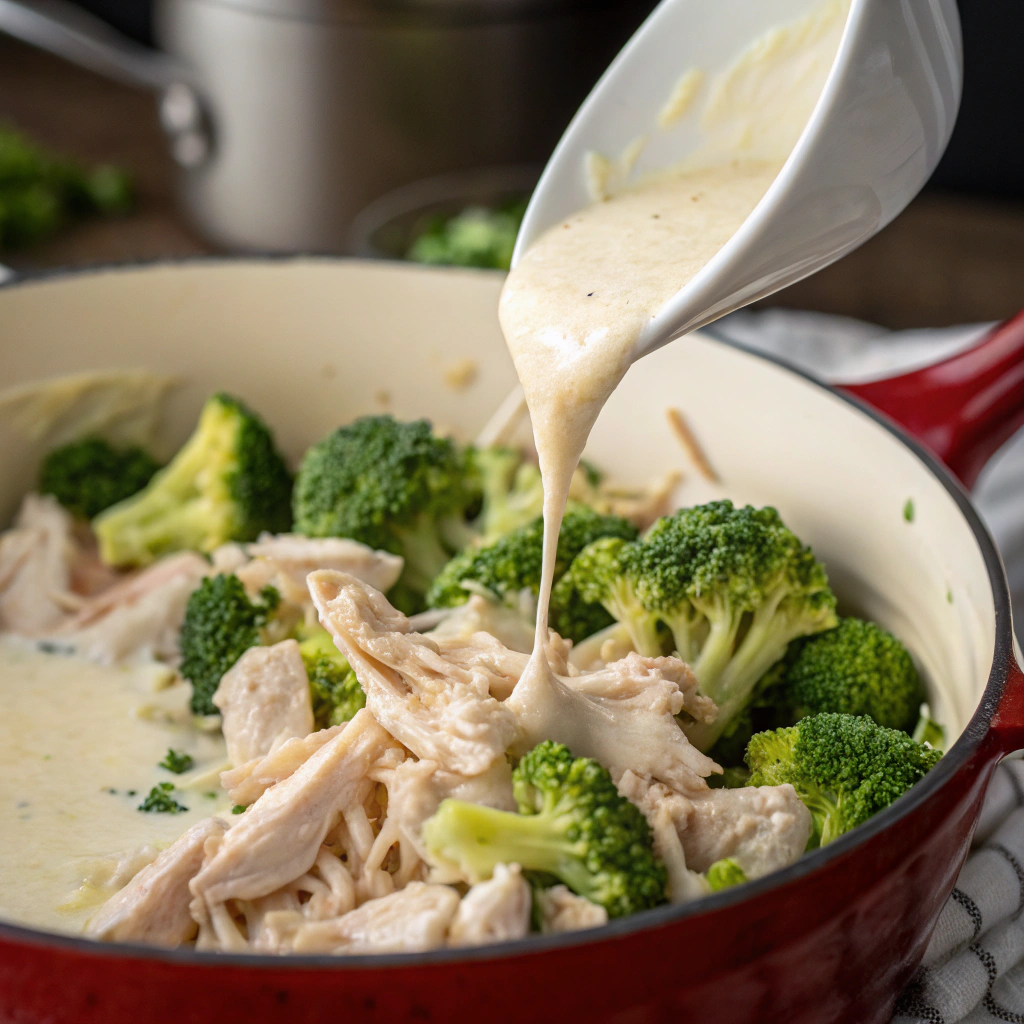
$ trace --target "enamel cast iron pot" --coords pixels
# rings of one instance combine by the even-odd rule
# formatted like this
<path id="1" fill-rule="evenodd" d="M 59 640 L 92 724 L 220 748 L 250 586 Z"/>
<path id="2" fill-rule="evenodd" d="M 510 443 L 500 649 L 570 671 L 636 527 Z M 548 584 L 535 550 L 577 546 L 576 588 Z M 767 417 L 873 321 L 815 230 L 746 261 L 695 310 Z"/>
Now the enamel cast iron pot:
<path id="1" fill-rule="evenodd" d="M 998 759 L 1024 746 L 1024 677 L 1015 662 L 1006 581 L 996 552 L 963 487 L 1024 417 L 1024 320 L 1018 318 L 970 351 L 940 366 L 843 394 L 776 363 L 698 333 L 636 363 L 597 424 L 588 455 L 617 479 L 637 483 L 681 468 L 680 504 L 719 496 L 775 506 L 824 561 L 843 607 L 875 618 L 907 642 L 928 681 L 932 705 L 956 741 L 931 775 L 863 827 L 779 873 L 695 903 L 641 914 L 597 930 L 487 948 L 387 957 L 257 958 L 97 944 L 0 924 L 0 1021 L 22 1024 L 150 1024 L 453 1021 L 748 1024 L 888 1021 L 896 996 L 917 964 L 968 849 L 987 782 Z M 494 315 L 501 279 L 491 274 L 338 261 L 293 260 L 198 263 L 110 270 L 11 282 L 0 289 L 0 362 L 3 386 L 101 368 L 148 368 L 180 378 L 163 420 L 165 444 L 183 440 L 205 395 L 222 388 L 237 393 L 267 417 L 291 457 L 344 420 L 386 408 L 403 417 L 423 415 L 470 438 L 515 383 Z M 42 443 L 0 423 L 0 518 L 6 521 L 33 475 Z M 668 406 L 683 410 L 723 483 L 712 486 L 693 471 L 665 423 Z M 444 382 L 445 369 L 461 358 L 476 361 L 476 381 L 459 391 Z"/>

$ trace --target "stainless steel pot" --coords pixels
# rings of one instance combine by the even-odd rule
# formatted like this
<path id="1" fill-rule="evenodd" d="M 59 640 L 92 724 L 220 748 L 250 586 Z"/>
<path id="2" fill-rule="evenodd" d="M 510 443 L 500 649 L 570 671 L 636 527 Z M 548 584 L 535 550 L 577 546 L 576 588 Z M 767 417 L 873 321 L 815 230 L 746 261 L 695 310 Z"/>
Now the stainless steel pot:
<path id="1" fill-rule="evenodd" d="M 233 249 L 277 251 L 344 251 L 352 219 L 369 202 L 396 187 L 429 176 L 465 169 L 544 161 L 590 86 L 653 4 L 644 0 L 241 0 L 157 0 L 155 28 L 165 54 L 140 47 L 62 0 L 0 0 L 0 30 L 120 81 L 154 90 L 159 95 L 161 120 L 181 169 L 180 198 L 195 226 L 214 243 Z"/>

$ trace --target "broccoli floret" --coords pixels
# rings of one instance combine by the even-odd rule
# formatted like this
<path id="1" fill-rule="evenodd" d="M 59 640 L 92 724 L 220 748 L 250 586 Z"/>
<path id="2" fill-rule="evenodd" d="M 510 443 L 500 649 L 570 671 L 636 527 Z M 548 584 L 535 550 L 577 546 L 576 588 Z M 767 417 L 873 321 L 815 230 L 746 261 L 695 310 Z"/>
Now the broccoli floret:
<path id="1" fill-rule="evenodd" d="M 668 627 L 677 655 L 692 666 L 703 692 L 719 706 L 714 723 L 693 726 L 687 734 L 700 749 L 707 750 L 749 703 L 758 683 L 771 666 L 783 657 L 791 640 L 836 626 L 835 601 L 821 563 L 782 522 L 775 508 L 737 507 L 727 499 L 683 510 L 657 521 L 642 540 L 633 544 L 600 543 L 582 552 L 568 573 L 574 586 L 589 600 L 598 600 L 628 629 L 639 653 L 650 656 L 665 653 L 660 627 Z"/>
<path id="2" fill-rule="evenodd" d="M 747 882 L 747 877 L 741 866 L 732 858 L 726 858 L 714 862 L 705 873 L 705 878 L 711 890 L 715 892 Z"/>
<path id="3" fill-rule="evenodd" d="M 204 579 L 188 600 L 179 640 L 182 659 L 180 667 L 181 675 L 192 683 L 191 709 L 198 715 L 215 714 L 219 711 L 211 701 L 222 677 L 249 648 L 263 643 L 263 631 L 271 615 L 278 607 L 280 594 L 272 587 L 265 588 L 259 601 L 251 602 L 238 576 L 219 574 Z"/>
<path id="4" fill-rule="evenodd" d="M 926 744 L 939 751 L 943 751 L 945 747 L 945 728 L 931 717 L 931 709 L 927 703 L 921 703 L 918 720 L 912 734 L 914 740 L 919 743 Z"/>
<path id="5" fill-rule="evenodd" d="M 552 595 L 552 625 L 560 633 L 589 609 L 603 608 L 612 621 L 618 621 L 624 625 L 636 650 L 647 656 L 660 656 L 663 652 L 664 643 L 659 633 L 658 617 L 644 608 L 636 592 L 637 555 L 640 545 L 627 536 L 609 536 L 595 541 L 580 552 L 554 588 Z M 611 623 L 605 618 L 603 627 Z"/>
<path id="6" fill-rule="evenodd" d="M 921 682 L 911 656 L 897 638 L 873 623 L 855 618 L 842 618 L 836 628 L 798 643 L 791 659 L 787 658 L 784 669 L 782 697 L 794 709 L 796 718 L 821 712 L 869 715 L 880 725 L 909 732 L 913 729 L 924 694 Z"/>
<path id="7" fill-rule="evenodd" d="M 529 523 L 541 515 L 543 508 L 543 487 L 539 467 L 523 460 L 521 453 L 507 448 L 471 449 L 468 455 L 472 470 L 477 476 L 482 494 L 482 509 L 476 524 L 482 543 L 488 544 Z"/>
<path id="8" fill-rule="evenodd" d="M 402 592 L 422 596 L 464 538 L 466 529 L 464 514 L 474 495 L 465 460 L 451 440 L 435 436 L 427 420 L 402 423 L 388 415 L 364 417 L 334 432 L 307 450 L 297 476 L 293 502 L 296 529 L 304 535 L 349 537 L 372 547 L 402 555 L 406 563 L 399 586 Z"/>
<path id="9" fill-rule="evenodd" d="M 806 717 L 792 727 L 756 734 L 749 743 L 745 761 L 751 769 L 750 786 L 792 784 L 812 815 L 815 826 L 807 848 L 827 844 L 888 806 L 935 766 L 942 753 L 918 743 L 902 731 L 882 727 L 867 716 L 825 713 Z"/>
<path id="10" fill-rule="evenodd" d="M 574 758 L 566 746 L 545 740 L 523 757 L 513 774 L 514 793 L 520 810 L 518 814 L 446 798 L 423 829 L 423 838 L 433 858 L 455 865 L 473 880 L 489 878 L 498 863 L 519 863 L 525 871 L 545 872 L 555 876 L 575 893 L 605 907 L 610 917 L 624 916 L 666 902 L 667 871 L 654 855 L 650 827 L 641 812 L 618 792 L 607 770 L 590 758 Z"/>
<path id="11" fill-rule="evenodd" d="M 183 774 L 193 767 L 194 761 L 191 755 L 183 751 L 177 751 L 172 748 L 169 748 L 164 758 L 158 763 L 158 767 L 161 767 L 175 774 Z"/>
<path id="12" fill-rule="evenodd" d="M 516 238 L 526 205 L 526 200 L 519 200 L 497 209 L 470 206 L 450 218 L 439 217 L 432 220 L 413 242 L 406 253 L 406 259 L 424 264 L 449 265 L 509 270 Z"/>
<path id="13" fill-rule="evenodd" d="M 543 519 L 537 518 L 487 546 L 468 548 L 449 562 L 433 582 L 426 597 L 429 607 L 453 607 L 467 602 L 471 589 L 484 589 L 511 607 L 519 607 L 521 591 L 527 590 L 535 597 L 539 593 L 543 540 Z M 557 581 L 579 552 L 598 538 L 611 537 L 634 539 L 637 535 L 636 528 L 626 520 L 616 516 L 604 516 L 586 506 L 573 503 L 567 509 L 559 535 L 555 573 Z M 589 606 L 571 591 L 560 591 L 552 600 L 551 624 L 560 634 L 577 642 L 611 624 L 612 620 L 598 603 Z"/>
<path id="14" fill-rule="evenodd" d="M 152 456 L 140 447 L 117 449 L 103 439 L 92 437 L 70 443 L 51 451 L 44 459 L 40 469 L 39 492 L 53 495 L 71 514 L 83 519 L 91 519 L 109 507 L 135 494 L 147 485 L 160 466 Z"/>
<path id="15" fill-rule="evenodd" d="M 204 406 L 194 433 L 166 468 L 158 472 L 144 490 L 101 513 L 93 522 L 103 560 L 113 565 L 145 565 L 170 552 L 192 549 L 207 553 L 225 542 L 254 540 L 262 531 L 283 532 L 289 528 L 291 479 L 281 455 L 275 449 L 272 435 L 260 418 L 239 401 L 221 393 L 210 398 Z"/>
<path id="16" fill-rule="evenodd" d="M 335 645 L 331 636 L 326 630 L 319 626 L 308 632 L 300 641 L 299 645 L 309 680 L 312 706 L 316 728 L 321 729 L 351 720 L 359 710 L 365 707 L 366 697 L 353 669 Z"/>

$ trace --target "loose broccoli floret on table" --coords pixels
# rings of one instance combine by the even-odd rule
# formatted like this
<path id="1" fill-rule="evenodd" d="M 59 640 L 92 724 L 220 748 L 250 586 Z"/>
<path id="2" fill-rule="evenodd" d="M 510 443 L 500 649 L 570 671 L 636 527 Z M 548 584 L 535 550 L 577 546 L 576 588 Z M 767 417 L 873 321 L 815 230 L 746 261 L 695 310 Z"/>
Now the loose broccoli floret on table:
<path id="1" fill-rule="evenodd" d="M 451 440 L 434 436 L 429 421 L 400 422 L 388 415 L 364 417 L 334 432 L 307 450 L 297 476 L 294 494 L 295 528 L 312 537 L 349 537 L 375 548 L 402 555 L 407 563 L 398 587 L 403 592 L 420 598 L 466 536 L 465 511 L 475 496 L 474 484 L 465 459 Z"/>
<path id="2" fill-rule="evenodd" d="M 191 549 L 207 553 L 225 542 L 253 540 L 263 531 L 282 532 L 289 528 L 291 479 L 281 455 L 276 451 L 271 433 L 259 417 L 239 401 L 221 393 L 210 398 L 204 406 L 195 431 L 167 467 L 157 473 L 145 489 L 100 514 L 93 522 L 103 560 L 113 565 L 145 565 L 170 552 Z"/>
<path id="3" fill-rule="evenodd" d="M 715 862 L 705 871 L 705 878 L 712 891 L 715 892 L 747 882 L 747 877 L 741 866 L 733 858 L 726 858 Z"/>
<path id="4" fill-rule="evenodd" d="M 40 470 L 39 493 L 51 494 L 76 517 L 89 519 L 144 488 L 161 466 L 147 451 L 135 446 L 118 450 L 102 438 L 90 437 L 64 445 L 50 452 L 44 459 Z"/>
<path id="5" fill-rule="evenodd" d="M 942 753 L 914 741 L 905 732 L 880 726 L 867 716 L 825 713 L 803 718 L 796 726 L 755 734 L 748 745 L 746 760 L 752 772 L 748 784 L 754 786 L 792 784 L 812 815 L 815 827 L 808 848 L 828 843 L 861 824 L 893 802 L 936 765 Z"/>
<path id="6" fill-rule="evenodd" d="M 526 590 L 535 597 L 539 593 L 543 540 L 543 520 L 538 518 L 486 546 L 468 548 L 449 562 L 433 582 L 426 597 L 429 607 L 452 607 L 466 603 L 473 589 L 486 591 L 511 607 L 519 607 L 521 591 Z M 559 535 L 555 574 L 557 581 L 581 550 L 598 538 L 610 536 L 631 539 L 637 536 L 636 528 L 626 520 L 616 516 L 604 516 L 583 505 L 571 504 L 566 512 Z M 552 598 L 551 625 L 565 637 L 578 641 L 610 624 L 612 620 L 597 602 L 586 608 L 577 595 L 565 590 Z"/>
<path id="7" fill-rule="evenodd" d="M 879 725 L 911 732 L 917 720 L 924 692 L 911 656 L 897 638 L 873 623 L 855 618 L 842 618 L 836 628 L 798 643 L 792 657 L 787 659 L 782 674 L 782 697 L 794 710 L 797 718 L 822 711 L 871 716 Z"/>
<path id="8" fill-rule="evenodd" d="M 632 545 L 603 541 L 581 553 L 567 575 L 583 596 L 597 600 L 628 629 L 639 653 L 653 657 L 672 648 L 693 668 L 703 692 L 720 707 L 715 721 L 687 729 L 690 740 L 702 750 L 708 749 L 746 707 L 763 675 L 784 655 L 791 640 L 836 626 L 835 602 L 822 565 L 782 522 L 775 508 L 735 507 L 726 500 L 686 509 L 657 521 L 642 540 Z M 662 627 L 670 632 L 672 640 L 664 644 Z"/>
<path id="9" fill-rule="evenodd" d="M 241 581 L 234 575 L 219 574 L 205 579 L 189 598 L 179 641 L 182 659 L 180 667 L 181 675 L 192 683 L 191 709 L 198 715 L 215 714 L 219 712 L 212 700 L 222 677 L 249 648 L 264 643 L 264 629 L 279 603 L 279 594 L 273 587 L 266 587 L 259 601 L 250 600 Z"/>
<path id="10" fill-rule="evenodd" d="M 665 903 L 667 878 L 665 868 L 654 856 L 650 827 L 639 809 L 619 794 L 606 769 L 592 759 L 574 758 L 566 747 L 546 740 L 523 757 L 513 774 L 514 791 L 519 808 L 518 814 L 447 798 L 423 828 L 423 838 L 433 859 L 455 866 L 473 881 L 489 878 L 498 863 L 518 863 L 525 870 L 552 874 L 572 891 L 604 907 L 611 918 L 626 915 Z"/>
<path id="11" fill-rule="evenodd" d="M 366 700 L 365 694 L 353 670 L 344 656 L 337 648 L 327 630 L 317 626 L 300 637 L 299 645 L 309 680 L 312 706 L 316 728 L 321 729 L 351 720 L 357 712 L 365 706 Z"/>

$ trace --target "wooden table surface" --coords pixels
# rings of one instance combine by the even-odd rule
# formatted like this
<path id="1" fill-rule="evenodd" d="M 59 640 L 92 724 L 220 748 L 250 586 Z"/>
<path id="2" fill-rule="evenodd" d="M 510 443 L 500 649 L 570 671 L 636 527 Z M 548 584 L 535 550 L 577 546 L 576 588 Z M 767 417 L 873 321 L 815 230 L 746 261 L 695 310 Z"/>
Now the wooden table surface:
<path id="1" fill-rule="evenodd" d="M 0 252 L 0 261 L 24 270 L 61 266 L 188 256 L 216 251 L 199 237 L 177 211 L 174 194 L 175 168 L 168 155 L 151 95 L 111 83 L 16 42 L 0 37 L 0 118 L 11 121 L 44 144 L 87 161 L 116 163 L 133 170 L 139 186 L 138 211 L 123 220 L 82 222 L 44 244 L 26 250 Z M 1024 205 L 927 192 L 920 197 L 889 227 L 844 260 L 769 300 L 770 304 L 825 311 L 863 318 L 895 328 L 931 326 L 1003 318 L 1024 309 Z"/>

